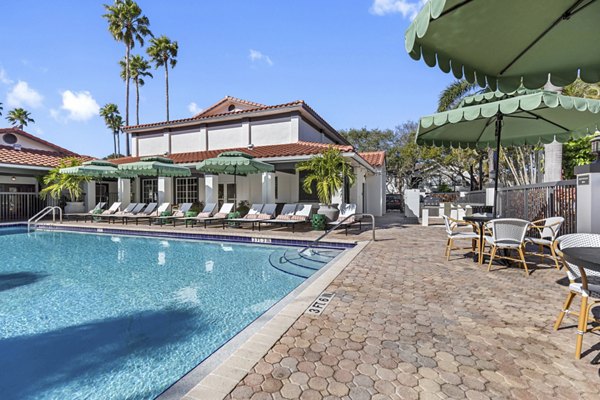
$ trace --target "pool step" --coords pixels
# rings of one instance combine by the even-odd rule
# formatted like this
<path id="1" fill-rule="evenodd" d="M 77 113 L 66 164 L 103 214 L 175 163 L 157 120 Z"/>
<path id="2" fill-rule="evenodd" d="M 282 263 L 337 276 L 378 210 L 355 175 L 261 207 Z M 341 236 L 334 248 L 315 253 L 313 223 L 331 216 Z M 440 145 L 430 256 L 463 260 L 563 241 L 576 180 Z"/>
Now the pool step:
<path id="1" fill-rule="evenodd" d="M 284 251 L 275 251 L 270 255 L 269 260 L 270 264 L 275 268 L 281 271 L 298 277 L 307 278 L 324 266 L 337 255 L 339 251 L 324 249 L 315 249 L 307 250 L 300 254 L 298 249 L 289 249 Z"/>

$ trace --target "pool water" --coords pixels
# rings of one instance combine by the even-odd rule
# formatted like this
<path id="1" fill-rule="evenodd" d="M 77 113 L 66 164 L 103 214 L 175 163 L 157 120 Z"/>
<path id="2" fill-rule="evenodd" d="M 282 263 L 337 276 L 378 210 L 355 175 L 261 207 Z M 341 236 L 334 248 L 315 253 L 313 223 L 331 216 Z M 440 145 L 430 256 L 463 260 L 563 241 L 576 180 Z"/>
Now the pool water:
<path id="1" fill-rule="evenodd" d="M 290 247 L 253 245 L 40 231 L 28 235 L 19 228 L 0 228 L 0 388 L 0 398 L 5 399 L 149 399 L 157 396 L 305 280 L 273 267 L 269 262 L 274 253 L 290 252 Z"/>

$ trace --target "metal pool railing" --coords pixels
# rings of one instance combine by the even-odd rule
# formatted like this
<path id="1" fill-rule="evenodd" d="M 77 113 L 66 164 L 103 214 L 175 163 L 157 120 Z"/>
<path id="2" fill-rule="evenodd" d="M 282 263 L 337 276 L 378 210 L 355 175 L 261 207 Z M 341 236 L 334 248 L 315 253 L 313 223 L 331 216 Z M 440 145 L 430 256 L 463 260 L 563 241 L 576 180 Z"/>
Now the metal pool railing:
<path id="1" fill-rule="evenodd" d="M 37 213 L 48 205 L 55 205 L 51 199 L 44 200 L 40 198 L 38 193 L 26 193 L 0 192 L 0 222 L 15 221 L 26 221 L 33 215 Z"/>

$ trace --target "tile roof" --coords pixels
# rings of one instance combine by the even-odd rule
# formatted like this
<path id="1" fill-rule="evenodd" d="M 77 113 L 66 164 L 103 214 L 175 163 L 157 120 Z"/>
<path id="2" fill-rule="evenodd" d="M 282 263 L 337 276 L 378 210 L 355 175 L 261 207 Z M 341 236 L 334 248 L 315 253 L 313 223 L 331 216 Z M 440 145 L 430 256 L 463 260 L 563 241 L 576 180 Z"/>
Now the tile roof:
<path id="1" fill-rule="evenodd" d="M 285 108 L 297 106 L 306 105 L 305 101 L 299 100 L 292 102 L 269 106 L 263 106 L 245 110 L 238 110 L 224 113 L 207 115 L 203 117 L 202 113 L 194 117 L 181 119 L 144 124 L 127 126 L 123 128 L 127 130 L 145 128 L 150 128 L 162 126 L 174 125 L 182 123 L 208 120 L 209 119 L 221 117 L 225 116 L 240 115 L 261 111 L 265 111 Z M 314 112 L 310 107 L 306 107 L 311 111 Z"/>
<path id="2" fill-rule="evenodd" d="M 54 168 L 58 166 L 61 159 L 70 156 L 74 156 L 84 161 L 92 160 L 94 158 L 87 156 L 80 156 L 70 152 L 67 154 L 60 152 L 22 148 L 21 150 L 17 150 L 11 146 L 0 145 L 0 163 L 4 164 L 25 165 Z"/>
<path id="3" fill-rule="evenodd" d="M 196 114 L 193 118 L 197 118 L 199 117 L 211 115 L 212 117 L 211 111 L 227 101 L 231 101 L 231 102 L 244 104 L 255 108 L 266 107 L 266 105 L 246 100 L 237 98 L 232 96 L 226 96 L 226 97 L 204 110 Z"/>
<path id="4" fill-rule="evenodd" d="M 383 151 L 376 151 L 374 152 L 363 152 L 359 153 L 360 156 L 371 165 L 374 166 L 381 166 L 384 164 L 385 160 L 385 152 Z"/>
<path id="5" fill-rule="evenodd" d="M 25 137 L 31 140 L 52 148 L 57 152 L 65 155 L 66 156 L 68 155 L 77 156 L 77 154 L 66 149 L 44 140 L 39 138 L 20 129 L 16 128 L 0 128 L 0 136 L 7 133 L 11 133 Z"/>
<path id="6" fill-rule="evenodd" d="M 215 150 L 191 152 L 169 154 L 171 155 L 167 156 L 176 163 L 193 163 L 217 156 L 221 153 L 227 151 L 240 151 L 252 155 L 257 158 L 289 157 L 319 154 L 331 144 L 300 141 L 295 143 L 281 144 L 260 146 L 256 146 L 251 149 L 244 147 Z M 371 164 L 369 160 L 365 159 L 368 163 L 374 166 L 378 166 L 383 165 L 384 152 L 374 152 L 372 153 L 365 153 L 375 162 L 379 162 L 379 164 Z M 138 161 L 142 157 L 125 157 L 111 160 L 111 161 L 119 164 Z M 353 147 L 348 145 L 330 145 L 339 149 L 344 152 L 354 152 Z"/>

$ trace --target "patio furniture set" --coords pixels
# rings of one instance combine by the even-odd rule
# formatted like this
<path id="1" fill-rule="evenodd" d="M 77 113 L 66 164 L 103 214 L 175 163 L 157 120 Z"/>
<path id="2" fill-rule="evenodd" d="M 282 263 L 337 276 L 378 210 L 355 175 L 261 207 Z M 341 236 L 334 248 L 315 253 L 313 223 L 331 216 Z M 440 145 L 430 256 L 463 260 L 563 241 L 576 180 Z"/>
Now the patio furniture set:
<path id="1" fill-rule="evenodd" d="M 554 330 L 559 329 L 566 314 L 578 316 L 577 338 L 575 356 L 578 360 L 581 357 L 584 333 L 600 330 L 600 320 L 593 317 L 592 308 L 600 304 L 600 234 L 579 233 L 559 236 L 560 229 L 564 221 L 563 217 L 553 217 L 531 222 L 525 220 L 512 218 L 495 218 L 490 214 L 475 214 L 459 220 L 443 215 L 447 237 L 445 256 L 448 261 L 453 250 L 471 249 L 475 256 L 475 260 L 479 265 L 483 264 L 485 257 L 489 257 L 488 272 L 490 272 L 495 260 L 518 263 L 524 268 L 526 275 L 530 276 L 526 256 L 530 255 L 543 259 L 550 259 L 559 271 L 564 265 L 570 285 L 567 297 L 555 323 Z M 582 297 L 579 311 L 571 311 L 573 300 L 578 296 Z M 468 247 L 455 247 L 455 241 L 466 240 L 472 241 Z M 471 228 L 466 230 L 460 228 Z"/>

